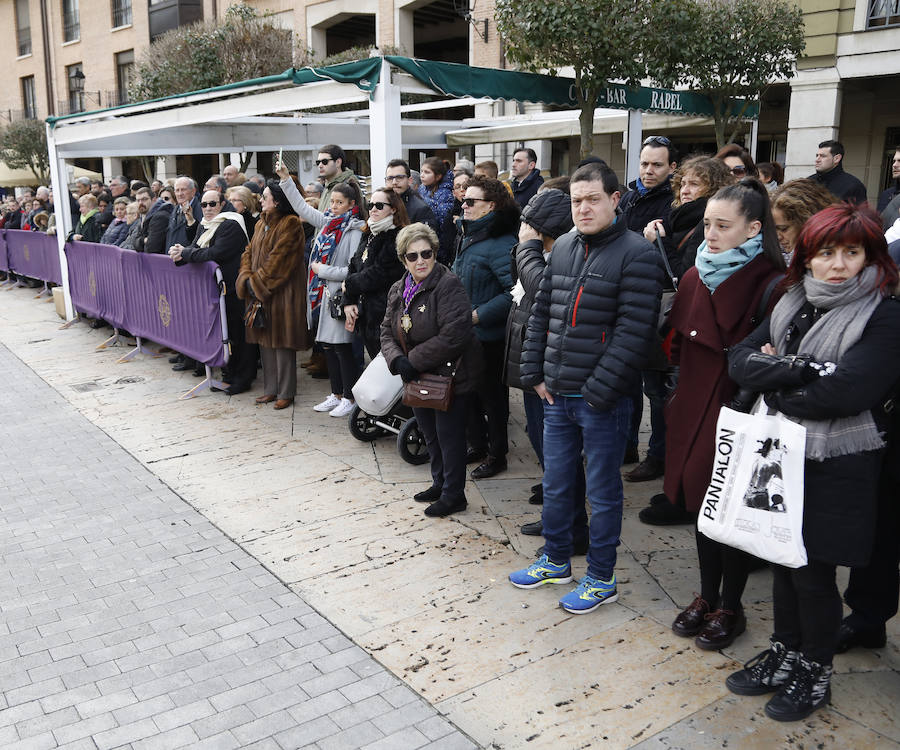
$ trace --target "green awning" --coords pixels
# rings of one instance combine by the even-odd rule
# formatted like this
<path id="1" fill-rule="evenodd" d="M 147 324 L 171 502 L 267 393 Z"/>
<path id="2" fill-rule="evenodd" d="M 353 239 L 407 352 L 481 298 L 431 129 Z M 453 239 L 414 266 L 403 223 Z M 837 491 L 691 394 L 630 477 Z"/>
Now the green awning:
<path id="1" fill-rule="evenodd" d="M 483 98 L 533 102 L 578 109 L 574 79 L 554 76 L 392 56 L 386 56 L 390 63 L 408 73 L 425 85 L 446 96 Z M 641 111 L 649 113 L 674 114 L 712 117 L 714 108 L 709 98 L 691 91 L 678 91 L 647 87 L 631 87 L 614 83 L 608 85 L 597 99 L 596 107 Z M 743 114 L 744 119 L 757 119 L 759 111 L 759 104 L 751 101 Z M 737 116 L 743 106 L 743 101 L 737 101 L 731 111 Z"/>

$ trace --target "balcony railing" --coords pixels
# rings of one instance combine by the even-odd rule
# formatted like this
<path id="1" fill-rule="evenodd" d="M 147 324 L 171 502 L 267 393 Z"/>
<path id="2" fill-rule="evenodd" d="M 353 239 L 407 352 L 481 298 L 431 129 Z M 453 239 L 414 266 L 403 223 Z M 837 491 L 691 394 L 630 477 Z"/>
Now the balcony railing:
<path id="1" fill-rule="evenodd" d="M 132 4 L 131 0 L 113 0 L 113 5 L 112 9 L 113 17 L 113 27 L 115 28 L 132 24 Z"/>
<path id="2" fill-rule="evenodd" d="M 30 27 L 18 29 L 17 34 L 17 52 L 18 56 L 24 56 L 32 53 L 32 48 Z"/>
<path id="3" fill-rule="evenodd" d="M 876 28 L 881 28 L 900 25 L 900 0 L 870 0 L 868 17 L 867 18 L 867 28 L 871 29 Z"/>

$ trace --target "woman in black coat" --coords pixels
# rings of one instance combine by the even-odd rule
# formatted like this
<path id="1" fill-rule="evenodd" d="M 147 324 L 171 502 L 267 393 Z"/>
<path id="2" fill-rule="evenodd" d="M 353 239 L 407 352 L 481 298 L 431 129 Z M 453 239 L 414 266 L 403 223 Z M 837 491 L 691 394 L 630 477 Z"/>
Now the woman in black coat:
<path id="1" fill-rule="evenodd" d="M 360 333 L 370 357 L 374 358 L 380 350 L 380 331 L 386 308 L 388 293 L 393 283 L 403 275 L 405 269 L 397 254 L 396 239 L 399 230 L 410 223 L 402 198 L 391 189 L 384 186 L 374 192 L 368 205 L 369 215 L 360 245 L 350 262 L 349 272 L 344 284 L 344 308 L 346 316 L 346 329 Z"/>
<path id="2" fill-rule="evenodd" d="M 722 188 L 734 182 L 732 174 L 721 160 L 705 156 L 697 156 L 685 160 L 672 180 L 672 187 L 675 197 L 672 210 L 667 218 L 651 221 L 644 229 L 644 237 L 652 243 L 656 243 L 656 232 L 659 231 L 673 273 L 679 280 L 686 271 L 694 266 L 698 249 L 704 238 L 703 218 L 708 199 Z"/>
<path id="3" fill-rule="evenodd" d="M 898 281 L 898 271 L 888 254 L 879 219 L 869 208 L 844 203 L 826 208 L 808 220 L 799 237 L 785 283 L 786 291 L 767 320 L 729 354 L 729 373 L 739 385 L 763 393 L 767 404 L 807 428 L 804 486 L 803 537 L 809 564 L 795 570 L 774 565 L 774 631 L 770 648 L 727 679 L 728 688 L 737 694 L 756 695 L 778 690 L 765 707 L 768 717 L 782 721 L 799 721 L 830 700 L 831 667 L 843 611 L 835 579 L 836 565 L 855 566 L 865 565 L 871 553 L 876 520 L 877 490 L 887 423 L 884 405 L 891 395 L 900 370 L 900 305 L 892 295 Z"/>
<path id="4" fill-rule="evenodd" d="M 466 422 L 469 400 L 478 384 L 481 369 L 480 346 L 473 330 L 470 301 L 461 282 L 447 267 L 437 263 L 439 240 L 434 230 L 421 222 L 403 228 L 397 235 L 397 255 L 404 263 L 407 272 L 391 288 L 381 329 L 381 349 L 391 373 L 400 375 L 405 383 L 416 379 L 422 374 L 453 375 L 453 400 L 447 411 L 415 407 L 413 411 L 427 444 L 431 461 L 432 487 L 415 495 L 415 501 L 432 503 L 425 510 L 425 515 L 441 517 L 465 510 Z"/>

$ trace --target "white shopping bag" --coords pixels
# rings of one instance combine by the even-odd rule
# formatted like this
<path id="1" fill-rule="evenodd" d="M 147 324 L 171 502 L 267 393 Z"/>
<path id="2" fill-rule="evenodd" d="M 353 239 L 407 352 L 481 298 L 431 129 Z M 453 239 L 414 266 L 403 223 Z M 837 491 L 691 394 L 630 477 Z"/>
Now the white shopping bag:
<path id="1" fill-rule="evenodd" d="M 791 568 L 800 568 L 808 563 L 802 535 L 804 496 L 804 475 L 806 428 L 777 413 L 769 415 L 761 397 L 750 415 L 723 406 L 719 415 L 716 430 L 714 464 L 711 479 L 699 512 L 698 527 L 701 533 L 714 540 L 745 551 L 765 560 Z"/>
<path id="2" fill-rule="evenodd" d="M 391 374 L 383 355 L 380 351 L 366 368 L 352 388 L 355 401 L 362 411 L 373 416 L 385 416 L 401 398 L 403 390 L 403 383 L 400 376 Z"/>

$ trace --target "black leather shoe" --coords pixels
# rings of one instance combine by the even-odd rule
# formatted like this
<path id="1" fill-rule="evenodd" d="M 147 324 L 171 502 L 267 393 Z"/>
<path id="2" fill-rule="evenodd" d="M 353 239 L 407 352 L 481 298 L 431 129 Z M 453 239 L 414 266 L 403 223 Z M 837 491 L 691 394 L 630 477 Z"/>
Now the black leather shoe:
<path id="1" fill-rule="evenodd" d="M 171 369 L 177 372 L 185 371 L 194 369 L 192 365 L 184 361 L 182 361 L 175 364 Z"/>
<path id="2" fill-rule="evenodd" d="M 573 555 L 580 556 L 586 555 L 589 548 L 589 542 L 586 538 L 582 540 L 576 540 L 573 544 Z M 543 544 L 536 552 L 536 556 L 539 557 L 544 554 L 545 548 Z"/>
<path id="3" fill-rule="evenodd" d="M 535 522 L 527 523 L 521 526 L 520 530 L 523 535 L 534 536 L 541 536 L 543 532 L 542 523 L 540 520 Z"/>
<path id="4" fill-rule="evenodd" d="M 205 365 L 197 365 L 192 371 L 192 375 L 195 377 L 205 377 L 206 373 Z"/>
<path id="5" fill-rule="evenodd" d="M 648 455 L 639 465 L 624 475 L 625 481 L 634 482 L 641 482 L 656 479 L 664 475 L 664 461 Z"/>
<path id="6" fill-rule="evenodd" d="M 543 505 L 543 487 L 541 483 L 539 483 L 531 487 L 532 496 L 528 499 L 529 504 L 536 505 Z"/>
<path id="7" fill-rule="evenodd" d="M 427 502 L 432 503 L 440 498 L 442 491 L 441 487 L 433 486 L 425 490 L 415 494 L 413 498 L 415 502 Z"/>
<path id="8" fill-rule="evenodd" d="M 477 480 L 490 478 L 507 469 L 507 462 L 505 458 L 495 458 L 489 455 L 483 463 L 471 472 L 471 478 Z"/>
<path id="9" fill-rule="evenodd" d="M 428 506 L 424 511 L 426 516 L 433 517 L 445 517 L 450 514 L 466 510 L 467 506 L 466 497 L 454 501 L 442 498 Z"/>
<path id="10" fill-rule="evenodd" d="M 466 458 L 466 464 L 470 464 L 480 462 L 484 460 L 486 456 L 484 452 L 471 449 L 467 451 Z"/>
<path id="11" fill-rule="evenodd" d="M 873 649 L 883 648 L 886 644 L 886 629 L 883 624 L 880 629 L 869 629 L 856 626 L 847 618 L 841 623 L 835 653 L 844 653 L 851 649 L 859 647 Z"/>
<path id="12" fill-rule="evenodd" d="M 180 354 L 176 354 L 168 358 L 168 362 L 171 364 L 177 364 L 184 361 L 184 355 Z"/>
<path id="13" fill-rule="evenodd" d="M 738 636 L 746 630 L 746 618 L 742 610 L 736 613 L 730 610 L 718 609 L 705 616 L 705 622 L 703 627 L 695 638 L 695 645 L 699 648 L 705 650 L 719 650 L 730 646 Z"/>
<path id="14" fill-rule="evenodd" d="M 232 396 L 242 393 L 250 389 L 250 384 L 248 383 L 237 382 L 232 384 L 228 387 L 223 390 L 227 395 Z"/>
<path id="15" fill-rule="evenodd" d="M 643 524 L 659 526 L 684 525 L 690 524 L 696 521 L 696 515 L 675 504 L 670 502 L 664 494 L 660 493 L 651 497 L 649 506 L 639 511 L 639 519 Z"/>
<path id="16" fill-rule="evenodd" d="M 705 623 L 705 617 L 710 611 L 710 606 L 700 595 L 695 593 L 695 598 L 689 606 L 680 613 L 675 619 L 671 627 L 674 633 L 683 637 L 693 637 L 697 635 L 703 627 Z"/>

